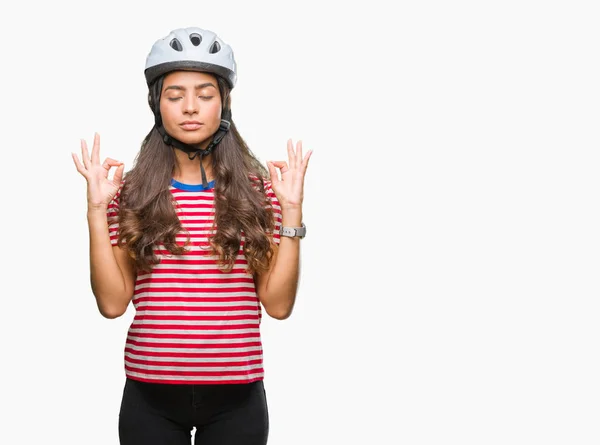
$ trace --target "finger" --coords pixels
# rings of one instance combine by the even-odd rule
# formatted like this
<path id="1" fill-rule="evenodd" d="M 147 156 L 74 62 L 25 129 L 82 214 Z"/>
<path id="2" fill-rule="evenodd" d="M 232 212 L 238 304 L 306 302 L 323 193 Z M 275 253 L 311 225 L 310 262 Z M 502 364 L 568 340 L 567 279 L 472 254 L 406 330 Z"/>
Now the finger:
<path id="1" fill-rule="evenodd" d="M 287 148 L 289 161 L 290 163 L 290 168 L 295 168 L 296 164 L 296 154 L 294 151 L 293 147 L 293 143 L 291 139 L 288 139 L 287 144 Z"/>
<path id="2" fill-rule="evenodd" d="M 301 168 L 302 166 L 302 142 L 303 141 L 299 140 L 296 147 L 296 160 L 297 162 L 296 167 Z"/>
<path id="3" fill-rule="evenodd" d="M 288 165 L 286 161 L 271 161 L 272 164 L 276 167 L 280 169 L 282 174 L 287 172 L 289 169 Z"/>
<path id="4" fill-rule="evenodd" d="M 98 133 L 94 133 L 94 141 L 92 150 L 91 161 L 93 165 L 99 164 L 100 160 L 100 137 Z"/>
<path id="5" fill-rule="evenodd" d="M 120 186 L 122 181 L 124 169 L 124 165 L 125 164 L 121 163 L 116 170 L 113 179 L 113 183 L 118 186 Z"/>
<path id="6" fill-rule="evenodd" d="M 308 165 L 309 161 L 313 151 L 311 150 L 309 150 L 303 160 L 301 169 L 303 174 L 306 172 Z"/>
<path id="7" fill-rule="evenodd" d="M 276 184 L 279 180 L 274 164 L 270 161 L 267 161 L 267 166 L 269 173 L 270 179 L 272 184 Z"/>
<path id="8" fill-rule="evenodd" d="M 110 170 L 110 167 L 115 166 L 119 166 L 123 163 L 122 162 L 115 160 L 111 158 L 106 158 L 101 166 L 108 170 Z"/>
<path id="9" fill-rule="evenodd" d="M 86 141 L 83 139 L 81 139 L 82 159 L 84 165 L 86 169 L 89 169 L 91 164 Z"/>
<path id="10" fill-rule="evenodd" d="M 87 172 L 84 166 L 82 165 L 77 156 L 75 153 L 71 153 L 72 155 L 73 160 L 76 167 L 77 171 L 81 174 L 87 179 Z"/>

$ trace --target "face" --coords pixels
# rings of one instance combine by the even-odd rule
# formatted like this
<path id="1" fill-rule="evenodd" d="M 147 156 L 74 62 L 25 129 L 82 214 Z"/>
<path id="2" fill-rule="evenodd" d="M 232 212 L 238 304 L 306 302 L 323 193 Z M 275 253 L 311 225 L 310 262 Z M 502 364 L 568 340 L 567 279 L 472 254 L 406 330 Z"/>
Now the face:
<path id="1" fill-rule="evenodd" d="M 160 101 L 160 108 L 163 124 L 168 134 L 184 143 L 192 145 L 199 145 L 203 148 L 210 142 L 210 138 L 217 130 L 220 124 L 221 114 L 221 98 L 216 77 L 207 73 L 188 71 L 178 71 L 167 74 L 164 80 Z"/>

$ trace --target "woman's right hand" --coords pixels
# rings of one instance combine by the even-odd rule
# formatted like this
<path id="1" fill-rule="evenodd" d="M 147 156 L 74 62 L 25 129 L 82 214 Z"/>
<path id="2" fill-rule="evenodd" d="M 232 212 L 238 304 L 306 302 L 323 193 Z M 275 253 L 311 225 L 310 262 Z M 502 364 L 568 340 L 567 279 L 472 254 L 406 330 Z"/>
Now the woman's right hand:
<path id="1" fill-rule="evenodd" d="M 98 133 L 95 133 L 91 157 L 89 156 L 86 142 L 82 138 L 81 143 L 83 166 L 75 153 L 71 153 L 78 172 L 87 180 L 87 197 L 89 209 L 106 209 L 116 194 L 120 187 L 123 176 L 124 167 L 123 163 L 107 157 L 104 162 L 100 165 L 100 137 Z M 117 167 L 112 180 L 108 180 L 108 173 L 112 167 Z"/>

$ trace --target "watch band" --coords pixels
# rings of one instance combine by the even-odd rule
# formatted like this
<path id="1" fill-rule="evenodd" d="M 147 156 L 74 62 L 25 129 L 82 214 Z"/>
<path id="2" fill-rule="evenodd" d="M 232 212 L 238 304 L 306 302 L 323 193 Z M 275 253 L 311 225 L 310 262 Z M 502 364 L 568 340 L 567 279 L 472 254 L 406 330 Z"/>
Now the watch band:
<path id="1" fill-rule="evenodd" d="M 303 224 L 302 222 L 301 227 L 284 227 L 282 226 L 280 230 L 280 234 L 281 236 L 292 237 L 298 237 L 301 239 L 305 237 L 306 233 L 306 227 L 304 223 Z"/>

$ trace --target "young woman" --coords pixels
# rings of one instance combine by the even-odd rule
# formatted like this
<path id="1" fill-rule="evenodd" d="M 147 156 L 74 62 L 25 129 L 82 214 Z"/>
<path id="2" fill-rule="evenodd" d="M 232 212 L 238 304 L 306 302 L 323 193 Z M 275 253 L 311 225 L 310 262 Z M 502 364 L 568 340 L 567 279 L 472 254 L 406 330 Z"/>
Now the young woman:
<path id="1" fill-rule="evenodd" d="M 287 142 L 288 161 L 267 162 L 268 172 L 248 148 L 231 119 L 230 92 L 236 82 L 236 66 L 231 48 L 211 31 L 198 28 L 177 29 L 155 43 L 147 57 L 145 75 L 149 90 L 149 104 L 156 122 L 142 144 L 133 168 L 124 175 L 124 164 L 109 157 L 100 163 L 100 137 L 96 133 L 90 157 L 85 140 L 81 142 L 82 160 L 72 154 L 78 172 L 87 180 L 91 283 L 100 313 L 109 319 L 123 315 L 132 300 L 136 313 L 127 335 L 124 357 L 126 379 L 119 419 L 120 444 L 168 445 L 189 444 L 191 430 L 196 427 L 195 444 L 250 445 L 267 443 L 268 421 L 260 330 L 261 305 L 269 316 L 282 320 L 290 316 L 294 305 L 299 275 L 300 241 L 307 231 L 302 221 L 303 183 L 311 152 L 303 156 L 301 143 Z M 116 166 L 113 178 L 108 180 L 109 171 Z"/>

